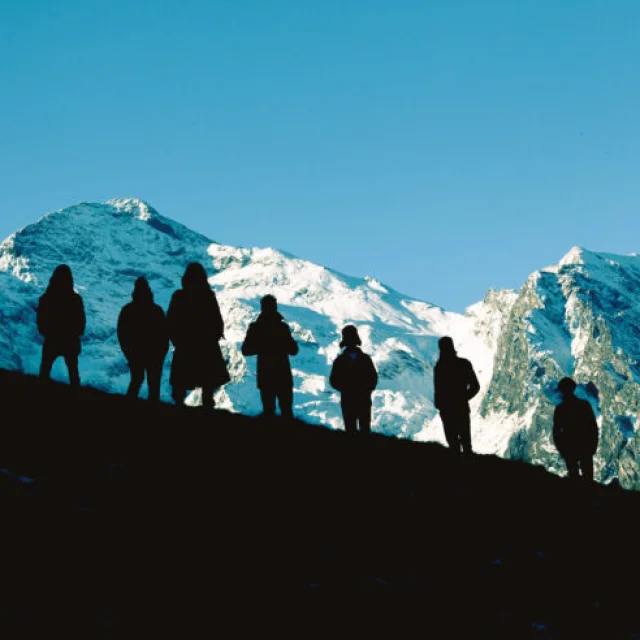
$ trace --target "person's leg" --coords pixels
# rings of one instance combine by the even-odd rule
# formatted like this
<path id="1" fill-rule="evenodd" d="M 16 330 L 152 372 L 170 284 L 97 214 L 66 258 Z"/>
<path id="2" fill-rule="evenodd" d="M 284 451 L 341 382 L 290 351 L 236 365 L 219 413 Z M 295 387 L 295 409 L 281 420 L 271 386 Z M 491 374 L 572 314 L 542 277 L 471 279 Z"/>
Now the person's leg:
<path id="1" fill-rule="evenodd" d="M 50 378 L 51 371 L 55 358 L 51 350 L 45 342 L 42 348 L 42 352 L 41 363 L 39 373 L 40 378 L 46 379 Z"/>
<path id="2" fill-rule="evenodd" d="M 271 417 L 275 415 L 276 397 L 276 392 L 269 388 L 260 388 L 260 394 L 263 406 L 263 416 L 267 417 Z"/>
<path id="3" fill-rule="evenodd" d="M 367 398 L 361 402 L 359 412 L 358 419 L 360 432 L 363 434 L 369 434 L 371 430 L 371 420 L 372 408 L 370 399 Z"/>
<path id="4" fill-rule="evenodd" d="M 459 416 L 458 430 L 460 439 L 460 445 L 463 453 L 469 454 L 473 453 L 471 441 L 470 418 L 469 412 L 463 411 Z"/>
<path id="5" fill-rule="evenodd" d="M 582 476 L 589 481 L 593 481 L 593 476 L 594 472 L 593 467 L 593 456 L 583 456 L 580 460 L 580 467 L 582 472 Z"/>
<path id="6" fill-rule="evenodd" d="M 130 375 L 130 383 L 126 395 L 129 397 L 137 398 L 144 379 L 144 367 L 141 363 L 129 361 Z"/>
<path id="7" fill-rule="evenodd" d="M 579 478 L 580 474 L 579 473 L 578 459 L 574 456 L 568 456 L 564 458 L 567 469 L 569 478 Z"/>
<path id="8" fill-rule="evenodd" d="M 455 413 L 450 411 L 441 410 L 440 415 L 444 430 L 446 440 L 450 449 L 455 453 L 461 453 L 461 446 Z"/>
<path id="9" fill-rule="evenodd" d="M 293 388 L 287 387 L 279 390 L 277 395 L 278 403 L 280 411 L 281 416 L 285 418 L 293 418 Z"/>
<path id="10" fill-rule="evenodd" d="M 65 355 L 64 358 L 68 371 L 69 378 L 69 382 L 71 386 L 80 387 L 80 380 L 78 362 L 78 355 Z"/>
<path id="11" fill-rule="evenodd" d="M 357 408 L 354 404 L 353 400 L 346 398 L 342 394 L 341 401 L 341 406 L 344 424 L 346 433 L 357 434 L 357 417 L 358 413 Z"/>
<path id="12" fill-rule="evenodd" d="M 215 389 L 213 385 L 208 384 L 202 386 L 202 405 L 205 410 L 212 410 L 215 406 L 214 395 Z"/>
<path id="13" fill-rule="evenodd" d="M 160 393 L 162 370 L 163 362 L 155 362 L 150 364 L 146 368 L 148 392 L 148 397 L 151 402 L 160 402 Z"/>

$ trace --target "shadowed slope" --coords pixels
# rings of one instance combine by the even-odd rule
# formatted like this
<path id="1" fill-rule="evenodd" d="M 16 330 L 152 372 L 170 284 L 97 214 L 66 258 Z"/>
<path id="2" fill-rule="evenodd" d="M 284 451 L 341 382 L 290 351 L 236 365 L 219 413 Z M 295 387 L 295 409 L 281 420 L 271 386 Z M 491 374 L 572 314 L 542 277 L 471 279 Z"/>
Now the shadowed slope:
<path id="1" fill-rule="evenodd" d="M 301 422 L 265 421 L 219 410 L 208 416 L 197 409 L 150 405 L 86 388 L 77 390 L 0 370 L 3 423 L 0 436 L 0 501 L 4 525 L 5 572 L 1 583 L 0 622 L 7 628 L 80 631 L 85 635 L 119 635 L 135 627 L 142 632 L 195 629 L 206 632 L 275 633 L 306 637 L 318 630 L 338 636 L 387 629 L 397 638 L 416 627 L 445 638 L 471 632 L 477 637 L 563 638 L 595 628 L 611 638 L 635 628 L 631 594 L 621 585 L 639 569 L 634 557 L 613 558 L 620 537 L 634 530 L 640 495 L 609 487 L 584 487 L 531 466 L 487 456 L 456 459 L 440 445 L 404 441 L 377 435 L 365 440 Z"/>

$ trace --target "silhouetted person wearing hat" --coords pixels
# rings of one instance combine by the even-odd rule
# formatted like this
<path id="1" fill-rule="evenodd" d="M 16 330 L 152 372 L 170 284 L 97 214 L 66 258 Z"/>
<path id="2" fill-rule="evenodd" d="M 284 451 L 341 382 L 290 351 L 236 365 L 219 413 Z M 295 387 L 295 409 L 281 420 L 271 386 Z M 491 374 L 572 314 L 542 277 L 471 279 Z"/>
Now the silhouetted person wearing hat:
<path id="1" fill-rule="evenodd" d="M 219 343 L 224 335 L 224 325 L 216 295 L 209 285 L 205 269 L 201 264 L 194 262 L 188 265 L 182 278 L 182 288 L 174 292 L 169 305 L 167 316 L 170 340 L 175 346 L 173 356 L 170 377 L 173 398 L 176 404 L 183 405 L 188 390 L 200 387 L 202 391 L 202 403 L 205 410 L 214 408 L 214 390 L 227 383 L 230 379 Z"/>
<path id="2" fill-rule="evenodd" d="M 434 403 L 440 414 L 447 442 L 452 451 L 459 453 L 472 453 L 470 425 L 470 411 L 469 402 L 479 391 L 480 387 L 477 377 L 469 360 L 458 357 L 451 338 L 446 336 L 439 339 L 440 357 L 434 368 Z"/>
<path id="3" fill-rule="evenodd" d="M 564 400 L 555 408 L 553 422 L 553 437 L 554 443 L 565 462 L 569 477 L 576 478 L 582 476 L 589 481 L 593 481 L 593 457 L 597 449 L 599 436 L 597 422 L 592 408 L 589 401 L 577 398 L 574 394 L 576 383 L 571 378 L 565 377 L 558 383 L 558 389 Z"/>
<path id="4" fill-rule="evenodd" d="M 146 374 L 149 400 L 158 402 L 160 398 L 160 390 L 163 365 L 169 345 L 168 328 L 165 314 L 162 308 L 154 302 L 153 294 L 146 277 L 138 277 L 135 282 L 131 302 L 125 305 L 120 312 L 117 325 L 117 334 L 121 348 L 130 368 L 131 380 L 126 395 L 130 397 L 137 397 Z"/>
<path id="5" fill-rule="evenodd" d="M 289 357 L 298 354 L 298 346 L 291 333 L 291 329 L 277 309 L 277 299 L 271 295 L 266 295 L 261 300 L 261 312 L 257 319 L 250 324 L 241 349 L 244 356 L 257 355 L 257 385 L 259 389 L 263 406 L 263 416 L 268 417 L 275 416 L 276 398 L 282 417 L 293 418 L 293 381 Z"/>
<path id="6" fill-rule="evenodd" d="M 346 433 L 355 433 L 359 431 L 364 434 L 370 433 L 371 427 L 371 413 L 372 403 L 371 396 L 377 385 L 378 377 L 375 366 L 370 356 L 361 350 L 361 341 L 357 329 L 354 325 L 346 325 L 342 331 L 342 339 L 340 346 L 344 351 L 334 360 L 329 380 L 332 387 L 341 392 L 341 407 Z"/>
<path id="7" fill-rule="evenodd" d="M 50 378 L 52 366 L 58 355 L 63 357 L 68 370 L 70 385 L 80 386 L 78 359 L 81 349 L 81 338 L 86 328 L 86 319 L 82 297 L 75 292 L 72 273 L 69 265 L 61 264 L 55 268 L 45 293 L 40 297 L 37 312 L 37 327 L 44 338 L 39 376 L 46 379 Z"/>

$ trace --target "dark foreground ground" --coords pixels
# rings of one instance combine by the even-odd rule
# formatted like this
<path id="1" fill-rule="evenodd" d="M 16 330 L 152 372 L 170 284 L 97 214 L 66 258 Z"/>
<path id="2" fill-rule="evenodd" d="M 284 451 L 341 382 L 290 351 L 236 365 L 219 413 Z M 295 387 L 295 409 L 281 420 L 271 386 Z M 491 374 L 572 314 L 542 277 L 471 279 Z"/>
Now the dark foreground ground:
<path id="1" fill-rule="evenodd" d="M 0 434 L 0 637 L 156 637 L 311 637 L 554 638 L 640 638 L 638 530 L 640 495 L 612 487 L 588 486 L 552 476 L 541 469 L 488 456 L 456 459 L 443 447 L 376 436 L 364 440 L 299 422 L 264 421 L 219 411 L 204 416 L 200 410 L 150 405 L 84 388 L 75 393 L 68 387 L 0 370 L 1 425 Z"/>

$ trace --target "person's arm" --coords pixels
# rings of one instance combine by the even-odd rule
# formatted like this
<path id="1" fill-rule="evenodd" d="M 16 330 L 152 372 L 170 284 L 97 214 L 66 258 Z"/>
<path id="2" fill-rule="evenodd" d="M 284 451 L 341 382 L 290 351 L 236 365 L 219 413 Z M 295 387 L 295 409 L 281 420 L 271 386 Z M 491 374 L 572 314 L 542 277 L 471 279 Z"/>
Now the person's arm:
<path id="1" fill-rule="evenodd" d="M 598 424 L 591 404 L 585 400 L 586 406 L 587 422 L 590 450 L 594 455 L 598 447 L 599 437 Z"/>
<path id="2" fill-rule="evenodd" d="M 118 317 L 117 326 L 117 336 L 120 347 L 126 359 L 129 360 L 128 349 L 129 342 L 128 337 L 127 324 L 125 307 L 123 307 L 120 312 Z"/>
<path id="3" fill-rule="evenodd" d="M 212 291 L 213 307 L 213 332 L 216 337 L 218 341 L 224 337 L 224 323 L 219 305 L 217 299 L 217 297 L 214 291 Z"/>
<path id="4" fill-rule="evenodd" d="M 467 400 L 469 400 L 476 396 L 480 389 L 480 385 L 472 365 L 468 361 L 468 370 L 467 393 Z"/>
<path id="5" fill-rule="evenodd" d="M 48 332 L 49 318 L 47 301 L 46 297 L 42 296 L 39 300 L 39 302 L 36 313 L 36 320 L 39 333 L 45 337 Z"/>
<path id="6" fill-rule="evenodd" d="M 181 341 L 180 321 L 179 312 L 179 292 L 177 291 L 172 295 L 167 312 L 167 327 L 170 341 L 177 347 Z"/>
<path id="7" fill-rule="evenodd" d="M 297 343 L 293 337 L 291 329 L 289 325 L 285 325 L 287 328 L 287 342 L 288 340 L 287 348 L 288 346 L 287 352 L 289 355 L 294 356 L 299 352 L 299 348 Z"/>
<path id="8" fill-rule="evenodd" d="M 329 380 L 331 386 L 338 391 L 341 392 L 343 387 L 342 381 L 341 368 L 340 357 L 338 356 L 334 361 L 332 367 Z"/>
<path id="9" fill-rule="evenodd" d="M 562 441 L 562 420 L 561 416 L 562 410 L 559 405 L 555 407 L 553 418 L 553 423 L 552 436 L 554 444 L 560 453 L 563 456 L 564 443 Z"/>
<path id="10" fill-rule="evenodd" d="M 249 327 L 241 348 L 241 352 L 244 356 L 248 356 L 257 355 L 258 351 L 257 337 L 255 324 L 251 323 Z"/>
<path id="11" fill-rule="evenodd" d="M 440 403 L 440 376 L 439 371 L 437 365 L 434 368 L 433 380 L 434 386 L 434 405 L 438 410 L 441 408 Z"/>
<path id="12" fill-rule="evenodd" d="M 83 335 L 86 329 L 86 315 L 85 311 L 82 297 L 78 294 L 76 294 L 77 296 L 79 310 L 78 311 L 79 320 L 78 331 L 78 335 L 81 336 Z"/>
<path id="13" fill-rule="evenodd" d="M 367 354 L 368 363 L 369 371 L 369 389 L 372 393 L 377 386 L 378 380 L 378 376 L 377 371 L 373 362 L 372 358 Z"/>

